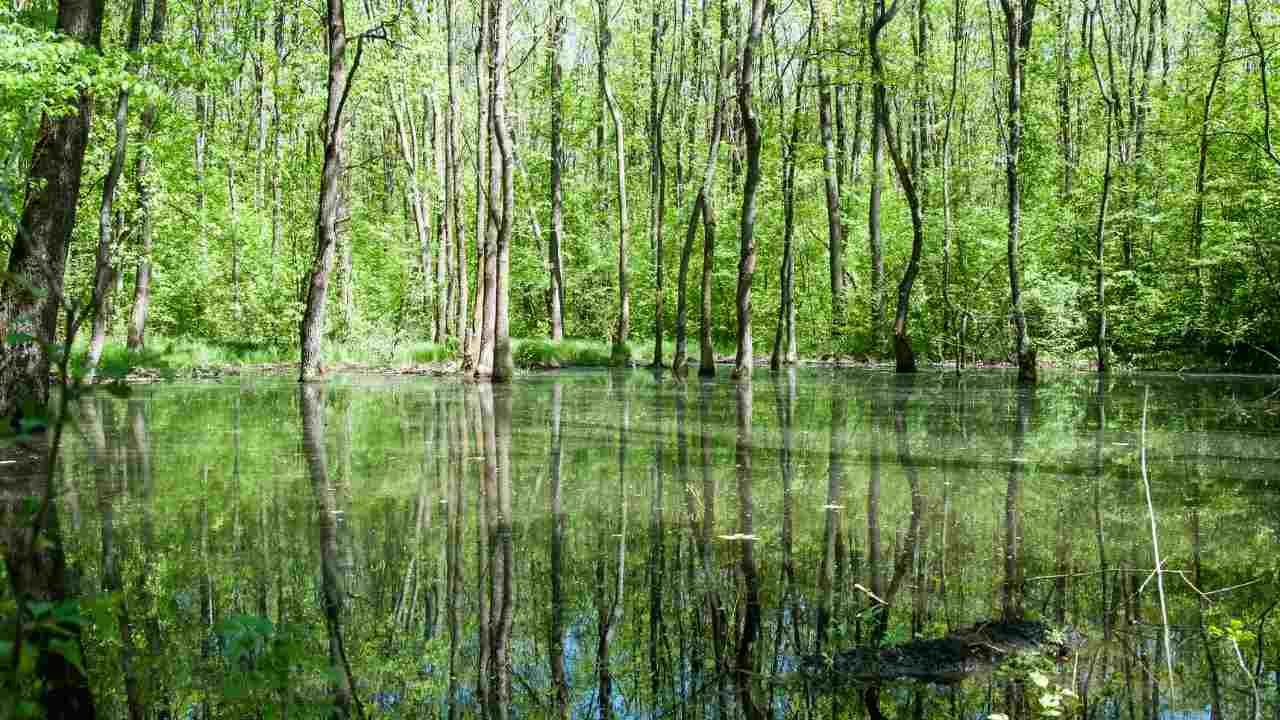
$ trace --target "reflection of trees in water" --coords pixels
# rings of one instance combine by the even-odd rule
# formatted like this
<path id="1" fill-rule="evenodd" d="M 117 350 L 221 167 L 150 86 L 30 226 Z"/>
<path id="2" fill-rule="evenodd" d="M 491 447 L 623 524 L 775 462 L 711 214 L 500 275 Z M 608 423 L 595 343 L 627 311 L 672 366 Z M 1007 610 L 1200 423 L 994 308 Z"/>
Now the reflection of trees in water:
<path id="1" fill-rule="evenodd" d="M 255 668 L 227 661 L 222 627 L 239 614 L 276 615 L 262 652 L 287 652 L 279 681 L 251 696 L 261 706 L 381 708 L 396 716 L 614 716 L 751 717 L 810 713 L 902 717 L 1036 715 L 1038 687 L 990 672 L 943 693 L 906 685 L 829 696 L 788 682 L 801 656 L 933 639 L 983 619 L 1023 617 L 1078 628 L 1085 642 L 1062 676 L 1041 663 L 1055 684 L 1074 687 L 1094 717 L 1138 717 L 1172 708 L 1154 632 L 1149 527 L 1128 469 L 1133 398 L 1113 384 L 1099 393 L 1041 387 L 1036 398 L 1002 388 L 872 379 L 809 383 L 803 370 L 743 384 L 676 384 L 641 374 L 534 379 L 507 389 L 468 384 L 303 390 L 300 449 L 297 426 L 279 425 L 282 390 L 198 389 L 176 403 L 162 392 L 125 406 L 103 396 L 85 417 L 98 416 L 102 441 L 87 421 L 67 465 L 72 478 L 104 479 L 82 511 L 84 538 L 68 545 L 84 591 L 117 586 L 132 620 L 136 689 L 149 713 L 184 713 L 207 697 L 209 716 L 238 713 L 246 705 L 224 694 Z M 1151 456 L 1167 580 L 1178 569 L 1205 591 L 1250 581 L 1255 570 L 1244 527 L 1265 511 L 1221 493 L 1221 476 L 1258 477 L 1267 466 L 1258 438 L 1217 432 L 1207 452 L 1156 422 Z M 1224 718 L 1248 710 L 1252 695 L 1228 641 L 1211 630 L 1236 616 L 1253 628 L 1275 589 L 1264 581 L 1203 600 L 1183 584 L 1170 588 L 1178 707 L 1215 704 Z M 94 688 L 103 687 L 108 714 L 126 715 L 129 698 L 120 660 L 119 622 L 87 635 Z M 227 442 L 224 449 L 191 444 L 192 424 Z M 1195 411 L 1207 426 L 1235 427 L 1206 406 Z M 1272 652 L 1276 618 L 1262 632 L 1263 652 Z M 1250 670 L 1258 648 L 1240 643 Z M 1262 685 L 1264 717 L 1276 702 Z"/>
<path id="2" fill-rule="evenodd" d="M 363 710 L 355 693 L 354 680 L 343 634 L 342 620 L 348 591 L 339 545 L 337 491 L 329 475 L 325 442 L 325 387 L 315 383 L 304 383 L 299 386 L 303 432 L 303 450 L 312 487 L 318 528 L 321 572 L 321 601 L 328 640 L 329 663 L 332 669 L 332 688 L 334 703 L 341 718 L 363 716 Z"/>

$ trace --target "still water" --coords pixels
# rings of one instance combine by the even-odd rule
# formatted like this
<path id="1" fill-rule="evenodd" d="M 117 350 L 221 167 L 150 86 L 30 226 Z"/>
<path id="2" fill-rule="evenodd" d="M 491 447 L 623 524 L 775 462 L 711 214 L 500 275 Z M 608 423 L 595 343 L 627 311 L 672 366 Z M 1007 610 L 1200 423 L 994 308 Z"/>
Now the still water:
<path id="1" fill-rule="evenodd" d="M 535 373 L 502 388 L 447 379 L 348 377 L 308 388 L 271 376 L 228 383 L 139 387 L 129 399 L 99 393 L 79 401 L 58 472 L 57 517 L 85 615 L 86 664 L 101 717 L 127 717 L 132 703 L 150 717 L 496 717 L 529 718 L 999 717 L 1190 718 L 1279 718 L 1280 427 L 1274 381 L 1143 376 L 1058 375 L 1029 392 L 1004 374 L 926 375 L 901 380 L 890 373 L 804 369 L 781 375 L 758 373 L 749 384 L 678 382 L 646 371 Z M 1021 622 L 1040 633 L 1012 651 L 973 628 L 985 622 Z M 936 656 L 927 641 L 941 638 L 963 658 Z M 894 657 L 920 680 L 888 671 Z"/>

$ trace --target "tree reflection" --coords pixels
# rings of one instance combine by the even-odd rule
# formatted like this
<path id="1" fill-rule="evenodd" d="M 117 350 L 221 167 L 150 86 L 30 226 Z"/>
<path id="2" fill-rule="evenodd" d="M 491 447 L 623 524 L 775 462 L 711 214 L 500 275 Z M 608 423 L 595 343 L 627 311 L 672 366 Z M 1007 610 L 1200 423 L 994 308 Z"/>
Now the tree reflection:
<path id="1" fill-rule="evenodd" d="M 363 717 L 363 710 L 355 693 L 354 682 L 344 640 L 342 622 L 347 591 L 338 539 L 338 513 L 336 495 L 337 491 L 329 476 L 325 440 L 325 387 L 314 383 L 301 383 L 299 387 L 303 435 L 303 450 L 315 500 L 316 522 L 318 527 L 321 570 L 321 598 L 328 640 L 329 660 L 333 678 L 332 689 L 334 704 L 340 717 Z"/>

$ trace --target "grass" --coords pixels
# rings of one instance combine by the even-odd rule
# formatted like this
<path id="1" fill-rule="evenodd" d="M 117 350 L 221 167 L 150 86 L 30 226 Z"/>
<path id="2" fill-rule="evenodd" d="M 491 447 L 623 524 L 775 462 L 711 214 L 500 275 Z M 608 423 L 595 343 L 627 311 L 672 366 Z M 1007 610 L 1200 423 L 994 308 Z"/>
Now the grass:
<path id="1" fill-rule="evenodd" d="M 99 363 L 98 375 L 104 379 L 121 378 L 138 369 L 156 372 L 165 377 L 187 376 L 203 372 L 214 372 L 254 365 L 294 364 L 298 361 L 298 348 L 279 346 L 258 346 L 245 343 L 221 343 L 199 338 L 174 338 L 151 336 L 143 353 L 130 353 L 121 339 L 108 339 Z M 569 339 L 556 342 L 543 338 L 513 339 L 514 364 L 523 369 L 558 367 L 611 367 L 615 350 L 621 351 L 636 365 L 647 365 L 652 359 L 651 342 L 632 342 L 619 350 L 609 340 Z M 397 342 L 387 337 L 370 336 L 344 343 L 328 342 L 325 349 L 325 365 L 330 366 L 350 366 L 398 368 L 442 362 L 457 358 L 457 343 L 454 339 L 443 345 L 421 340 Z M 87 341 L 80 341 L 73 350 L 72 372 L 81 373 L 87 352 Z"/>

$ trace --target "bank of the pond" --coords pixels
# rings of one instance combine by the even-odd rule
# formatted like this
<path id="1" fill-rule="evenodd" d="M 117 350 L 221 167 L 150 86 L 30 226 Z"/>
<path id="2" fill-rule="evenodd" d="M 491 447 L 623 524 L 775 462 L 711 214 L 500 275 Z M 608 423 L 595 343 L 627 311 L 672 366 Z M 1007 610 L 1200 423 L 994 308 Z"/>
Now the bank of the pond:
<path id="1" fill-rule="evenodd" d="M 155 338 L 142 353 L 129 351 L 121 340 L 107 342 L 97 370 L 97 382 L 147 383 L 168 380 L 214 380 L 251 374 L 292 374 L 298 370 L 297 348 L 216 343 L 190 338 Z M 451 375 L 463 371 L 456 342 L 443 345 L 427 341 L 389 338 L 368 338 L 347 343 L 335 343 L 326 350 L 325 374 L 350 373 L 390 375 Z M 603 368 L 612 366 L 611 346 L 605 341 L 586 339 L 547 340 L 543 338 L 515 339 L 513 352 L 516 368 L 525 371 L 542 371 L 566 368 Z M 799 359 L 797 366 L 857 369 L 892 369 L 892 361 L 861 354 L 845 356 L 823 355 Z M 1156 362 L 1153 366 L 1116 363 L 1117 372 L 1180 372 L 1214 374 L 1231 374 L 1234 368 L 1217 364 Z M 652 342 L 643 340 L 629 344 L 629 354 L 633 368 L 653 366 Z M 1089 362 L 1063 358 L 1041 358 L 1040 367 L 1047 370 L 1089 371 L 1095 369 Z M 962 371 L 1011 369 L 1015 365 L 1003 358 L 977 358 L 966 361 Z M 73 352 L 72 373 L 83 376 L 87 346 L 81 341 Z M 956 370 L 955 358 L 933 358 L 920 366 L 936 370 Z M 733 353 L 717 348 L 716 365 L 733 364 Z M 756 357 L 756 367 L 769 367 L 768 355 Z"/>

